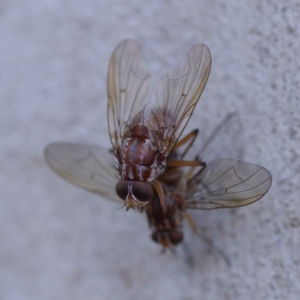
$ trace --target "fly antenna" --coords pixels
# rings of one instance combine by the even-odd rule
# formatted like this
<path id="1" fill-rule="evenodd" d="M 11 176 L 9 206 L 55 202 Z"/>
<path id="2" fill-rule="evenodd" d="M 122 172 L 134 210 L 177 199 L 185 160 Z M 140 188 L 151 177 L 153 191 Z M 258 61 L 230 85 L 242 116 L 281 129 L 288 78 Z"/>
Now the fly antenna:
<path id="1" fill-rule="evenodd" d="M 126 206 L 125 203 L 124 205 L 117 209 L 113 210 L 113 212 L 120 210 Z"/>

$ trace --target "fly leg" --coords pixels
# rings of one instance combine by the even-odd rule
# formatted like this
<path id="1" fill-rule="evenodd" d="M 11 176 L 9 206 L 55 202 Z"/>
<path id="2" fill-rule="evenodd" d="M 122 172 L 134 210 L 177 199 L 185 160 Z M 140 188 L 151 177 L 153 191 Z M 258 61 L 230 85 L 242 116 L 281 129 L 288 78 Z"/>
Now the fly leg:
<path id="1" fill-rule="evenodd" d="M 175 144 L 174 150 L 178 149 L 180 147 L 188 142 L 189 142 L 186 148 L 180 156 L 182 159 L 185 156 L 190 149 L 194 143 L 195 140 L 198 135 L 199 131 L 200 130 L 196 129 L 192 131 L 187 135 Z"/>
<path id="2" fill-rule="evenodd" d="M 178 142 L 176 144 L 174 148 L 174 150 L 175 150 L 187 143 L 188 143 L 186 148 L 182 153 L 180 156 L 181 160 L 168 160 L 167 162 L 167 166 L 172 167 L 191 167 L 191 168 L 185 176 L 187 178 L 189 178 L 193 172 L 195 168 L 200 166 L 205 167 L 206 163 L 198 159 L 190 161 L 188 160 L 183 160 L 183 159 L 193 145 L 197 136 L 198 136 L 199 131 L 200 130 L 196 129 L 192 131 Z"/>
<path id="3" fill-rule="evenodd" d="M 209 145 L 219 133 L 222 128 L 236 115 L 236 112 L 231 112 L 215 127 L 213 131 L 210 135 L 205 141 L 204 144 L 201 149 L 199 153 L 196 157 L 195 159 L 198 160 Z"/>
<path id="4" fill-rule="evenodd" d="M 170 160 L 168 161 L 167 162 L 167 166 L 170 167 L 192 167 L 205 166 L 206 164 L 205 162 L 194 160 L 191 161 L 187 160 Z"/>
<path id="5" fill-rule="evenodd" d="M 196 176 L 199 176 L 204 170 L 206 166 L 206 163 L 203 161 L 198 161 L 201 162 L 200 166 L 202 167 L 195 175 L 194 173 L 196 166 L 192 166 L 189 171 L 185 174 L 185 178 L 187 183 Z"/>
<path id="6" fill-rule="evenodd" d="M 158 180 L 155 180 L 153 184 L 153 186 L 158 195 L 160 202 L 161 207 L 162 207 L 164 211 L 165 209 L 165 201 L 164 192 L 163 188 L 161 184 Z"/>
<path id="7" fill-rule="evenodd" d="M 182 244 L 181 244 L 185 255 L 188 266 L 192 269 L 194 268 L 195 264 L 195 260 L 191 252 L 190 251 L 188 244 L 187 245 L 186 241 L 183 241 Z"/>
<path id="8" fill-rule="evenodd" d="M 198 232 L 197 231 L 196 226 L 190 214 L 186 212 L 183 213 L 183 214 L 190 226 L 193 232 L 203 240 L 209 247 L 212 250 L 220 255 L 228 266 L 232 265 L 231 264 L 229 259 L 227 255 L 209 239 L 209 238 L 202 234 Z"/>

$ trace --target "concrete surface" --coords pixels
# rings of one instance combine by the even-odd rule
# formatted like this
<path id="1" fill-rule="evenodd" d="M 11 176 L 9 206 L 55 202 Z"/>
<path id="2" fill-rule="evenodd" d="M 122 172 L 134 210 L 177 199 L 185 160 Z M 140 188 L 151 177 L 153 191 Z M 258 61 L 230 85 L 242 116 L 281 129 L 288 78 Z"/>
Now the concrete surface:
<path id="1" fill-rule="evenodd" d="M 0 5 L 0 98 L 1 107 L 0 130 L 1 143 L 0 170 L 0 300 L 97 299 L 170 299 L 175 300 L 216 299 L 299 299 L 300 289 L 300 179 L 300 122 L 299 111 L 300 67 L 300 2 L 295 0 L 243 1 L 208 0 L 192 1 L 77 1 L 1 0 Z M 267 195 L 255 204 L 234 210 L 198 211 L 192 213 L 200 230 L 213 240 L 231 260 L 231 267 L 227 266 L 219 255 L 213 252 L 185 226 L 186 242 L 195 261 L 193 269 L 188 266 L 182 246 L 176 253 L 160 254 L 160 248 L 149 239 L 150 234 L 144 215 L 118 210 L 119 206 L 67 184 L 50 171 L 43 160 L 43 149 L 48 143 L 61 140 L 101 144 L 109 148 L 106 119 L 106 74 L 109 57 L 113 49 L 119 42 L 128 37 L 136 40 L 143 48 L 151 72 L 156 80 L 184 55 L 195 43 L 205 43 L 211 50 L 213 61 L 212 72 L 202 98 L 188 128 L 200 127 L 203 139 L 228 112 L 238 111 L 234 130 L 218 136 L 210 152 L 219 151 L 222 156 L 227 156 L 227 150 L 242 154 L 244 160 L 262 165 L 270 170 L 273 176 L 273 186 Z"/>

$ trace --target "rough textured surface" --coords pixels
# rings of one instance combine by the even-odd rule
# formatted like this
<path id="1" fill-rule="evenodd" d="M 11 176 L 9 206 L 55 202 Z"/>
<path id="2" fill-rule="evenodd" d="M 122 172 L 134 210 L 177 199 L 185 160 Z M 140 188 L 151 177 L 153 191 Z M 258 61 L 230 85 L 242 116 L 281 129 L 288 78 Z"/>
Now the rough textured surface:
<path id="1" fill-rule="evenodd" d="M 66 299 L 178 299 L 182 300 L 203 299 L 300 299 L 300 241 L 299 237 L 300 219 L 300 166 L 299 162 L 300 144 L 299 90 L 300 86 L 300 1 L 227 1 L 223 0 L 177 1 L 41 1 L 1 0 L 0 5 L 0 91 L 1 107 L 0 130 L 1 142 L 0 171 L 0 300 Z M 273 185 L 266 197 L 252 205 L 234 210 L 196 211 L 193 215 L 200 230 L 213 240 L 231 259 L 231 267 L 227 266 L 218 254 L 209 252 L 207 246 L 186 227 L 186 243 L 195 260 L 194 268 L 188 267 L 182 247 L 176 253 L 159 254 L 160 248 L 150 241 L 145 216 L 122 210 L 115 211 L 119 206 L 69 185 L 54 175 L 46 166 L 42 155 L 44 146 L 52 141 L 63 140 L 101 144 L 109 147 L 106 119 L 106 75 L 109 56 L 116 45 L 127 37 L 137 40 L 143 48 L 151 71 L 157 79 L 193 45 L 202 41 L 210 47 L 213 59 L 212 72 L 202 98 L 188 128 L 199 127 L 204 138 L 228 112 L 237 111 L 236 123 L 238 127 L 218 137 L 211 151 L 219 151 L 224 157 L 228 149 L 241 153 L 245 161 L 261 164 L 273 173 Z"/>

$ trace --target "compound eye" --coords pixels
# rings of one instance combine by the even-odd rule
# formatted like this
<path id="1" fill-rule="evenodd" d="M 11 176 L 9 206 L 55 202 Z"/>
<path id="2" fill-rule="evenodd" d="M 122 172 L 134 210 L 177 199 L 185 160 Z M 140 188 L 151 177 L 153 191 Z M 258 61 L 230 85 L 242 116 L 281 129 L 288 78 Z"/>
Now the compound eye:
<path id="1" fill-rule="evenodd" d="M 153 187 L 148 183 L 144 182 L 134 181 L 132 187 L 132 192 L 133 194 L 137 199 L 138 200 L 142 202 L 149 202 L 147 201 L 153 200 L 152 199 L 154 195 Z"/>
<path id="2" fill-rule="evenodd" d="M 126 199 L 128 192 L 128 182 L 124 180 L 120 180 L 116 185 L 116 188 L 115 189 L 117 194 L 122 200 L 126 200 Z"/>

